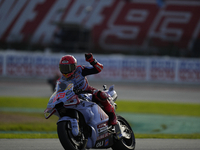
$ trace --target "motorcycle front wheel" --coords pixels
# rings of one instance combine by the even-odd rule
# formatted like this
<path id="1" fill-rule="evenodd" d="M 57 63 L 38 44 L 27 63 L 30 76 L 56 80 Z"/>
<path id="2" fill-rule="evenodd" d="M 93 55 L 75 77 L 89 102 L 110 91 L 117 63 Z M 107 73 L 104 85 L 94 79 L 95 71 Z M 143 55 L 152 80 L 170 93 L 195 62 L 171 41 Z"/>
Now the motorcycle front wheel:
<path id="1" fill-rule="evenodd" d="M 67 121 L 62 121 L 57 124 L 57 131 L 60 142 L 65 150 L 77 150 L 81 149 L 82 145 L 83 146 L 85 138 L 84 140 L 82 136 L 80 136 L 74 137 L 71 131 L 71 126 L 69 122 Z"/>
<path id="2" fill-rule="evenodd" d="M 120 123 L 121 128 L 122 130 L 122 134 L 123 136 L 121 140 L 119 140 L 115 139 L 114 142 L 113 146 L 112 147 L 113 150 L 134 150 L 135 148 L 135 139 L 134 132 L 132 130 L 131 126 L 129 124 L 122 116 L 118 115 L 117 114 L 117 119 Z"/>

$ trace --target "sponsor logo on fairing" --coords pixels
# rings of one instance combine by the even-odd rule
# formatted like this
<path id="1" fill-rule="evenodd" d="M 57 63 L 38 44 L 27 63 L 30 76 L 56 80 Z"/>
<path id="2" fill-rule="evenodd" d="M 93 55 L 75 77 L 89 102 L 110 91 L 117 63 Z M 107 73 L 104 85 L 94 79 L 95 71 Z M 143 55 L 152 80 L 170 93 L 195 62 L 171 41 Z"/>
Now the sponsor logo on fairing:
<path id="1" fill-rule="evenodd" d="M 106 134 L 103 134 L 97 137 L 97 140 L 99 140 L 109 136 L 111 134 L 108 133 L 104 133 Z"/>
<path id="2" fill-rule="evenodd" d="M 107 123 L 108 122 L 100 124 L 96 127 L 98 128 L 98 133 L 104 132 L 107 131 L 108 128 Z"/>
<path id="3" fill-rule="evenodd" d="M 102 147 L 104 145 L 104 141 L 103 140 L 101 141 L 96 143 L 96 147 L 99 148 L 97 147 Z"/>
<path id="4" fill-rule="evenodd" d="M 109 144 L 109 139 L 106 139 L 105 142 L 105 146 L 108 146 Z"/>

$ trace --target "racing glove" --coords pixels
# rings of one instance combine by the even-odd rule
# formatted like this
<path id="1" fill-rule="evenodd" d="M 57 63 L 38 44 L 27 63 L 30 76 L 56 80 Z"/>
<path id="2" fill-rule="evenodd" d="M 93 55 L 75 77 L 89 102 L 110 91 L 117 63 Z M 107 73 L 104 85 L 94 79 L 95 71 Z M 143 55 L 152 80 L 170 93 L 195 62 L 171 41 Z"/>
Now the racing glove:
<path id="1" fill-rule="evenodd" d="M 90 63 L 91 65 L 95 65 L 97 62 L 93 57 L 92 53 L 86 53 L 85 56 L 86 61 Z"/>
<path id="2" fill-rule="evenodd" d="M 94 59 L 92 53 L 86 53 L 85 56 L 86 61 L 88 62 L 95 67 L 98 71 L 99 72 L 101 72 L 102 68 L 103 70 L 103 65 L 96 61 L 98 60 Z"/>

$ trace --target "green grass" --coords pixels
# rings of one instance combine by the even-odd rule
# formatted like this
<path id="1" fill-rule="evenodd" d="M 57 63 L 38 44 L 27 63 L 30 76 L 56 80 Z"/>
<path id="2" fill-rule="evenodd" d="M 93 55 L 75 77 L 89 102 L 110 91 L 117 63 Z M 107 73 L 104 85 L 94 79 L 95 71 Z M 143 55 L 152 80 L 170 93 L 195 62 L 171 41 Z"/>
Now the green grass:
<path id="1" fill-rule="evenodd" d="M 19 97 L 0 97 L 0 107 L 12 107 L 27 108 L 41 108 L 45 109 L 47 105 L 49 98 L 41 98 Z"/>
<path id="2" fill-rule="evenodd" d="M 170 139 L 200 139 L 200 134 L 135 134 L 135 137 L 138 138 L 155 138 Z"/>
<path id="3" fill-rule="evenodd" d="M 135 138 L 137 139 L 138 138 L 154 138 L 171 139 L 200 139 L 200 134 L 135 134 Z M 1 133 L 0 136 L 0 140 L 1 138 L 12 139 L 24 139 L 31 138 L 29 139 L 42 138 L 58 138 L 57 134 L 47 133 L 35 133 L 27 134 L 15 133 L 17 134 L 11 133 L 5 133 L 7 134 Z"/>
<path id="4" fill-rule="evenodd" d="M 20 112 L 16 113 L 16 111 L 13 115 L 13 112 L 1 112 L 0 115 L 1 118 L 5 118 L 6 119 L 2 119 L 0 126 L 0 131 L 26 131 L 35 132 L 33 131 L 42 132 L 49 132 L 56 131 L 57 126 L 56 125 L 58 118 L 59 117 L 53 116 L 49 119 L 45 119 L 44 115 L 41 113 L 42 114 L 36 113 L 22 113 Z M 12 119 L 9 119 L 10 118 Z"/>
<path id="5" fill-rule="evenodd" d="M 4 131 L 0 134 L 0 138 L 57 138 L 57 134 L 51 133 L 56 131 L 56 123 L 58 118 L 55 116 L 53 116 L 49 119 L 45 120 L 43 113 L 33 113 L 11 112 L 0 112 L 0 119 L 4 118 L 3 121 L 0 121 L 0 131 Z M 143 113 L 154 114 L 170 115 L 187 116 L 191 116 L 200 117 L 200 104 L 186 104 L 174 103 L 154 102 L 150 102 L 128 101 L 122 101 L 118 100 L 117 103 L 118 107 L 117 112 Z M 39 98 L 17 97 L 0 97 L 0 108 L 18 108 L 45 109 L 47 105 L 49 98 Z M 135 134 L 136 138 L 181 138 L 196 139 L 200 139 L 200 134 Z M 28 131 L 28 133 L 20 133 L 20 131 Z M 18 133 L 15 132 L 18 131 Z M 34 132 L 37 131 L 37 133 Z M 13 121 L 12 119 L 13 116 Z"/>
<path id="6" fill-rule="evenodd" d="M 117 104 L 119 106 L 117 110 L 117 112 L 123 112 L 140 113 L 156 114 L 169 115 L 174 115 L 189 116 L 193 116 L 200 117 L 200 104 L 194 104 L 176 103 L 156 102 L 140 102 L 122 101 L 118 101 Z"/>
<path id="7" fill-rule="evenodd" d="M 35 122 L 37 123 L 25 123 L 21 124 L 23 123 L 6 124 L 1 124 L 0 127 L 0 131 L 32 131 L 32 132 L 36 131 L 41 132 L 39 131 L 44 132 L 44 131 L 46 132 L 50 131 L 48 132 L 56 131 L 56 126 L 57 128 L 56 123 L 58 121 L 55 121 L 55 122 L 51 124 L 43 123 Z"/>
<path id="8" fill-rule="evenodd" d="M 191 116 L 195 116 L 199 117 L 200 115 L 200 104 L 194 104 L 176 103 L 156 102 L 149 102 L 129 101 L 122 101 L 118 100 L 117 103 L 118 107 L 117 112 L 122 112 L 141 113 L 161 114 L 168 115 L 180 115 Z M 0 97 L 0 107 L 4 107 L 27 108 L 41 108 L 45 109 L 47 105 L 48 101 L 49 98 L 40 98 L 12 97 Z"/>
<path id="9" fill-rule="evenodd" d="M 0 140 L 1 138 L 12 139 L 30 139 L 45 138 L 58 138 L 57 134 L 47 133 L 43 134 L 39 133 L 23 134 L 19 133 L 15 134 L 11 133 L 5 133 L 7 134 L 1 133 L 0 136 Z"/>

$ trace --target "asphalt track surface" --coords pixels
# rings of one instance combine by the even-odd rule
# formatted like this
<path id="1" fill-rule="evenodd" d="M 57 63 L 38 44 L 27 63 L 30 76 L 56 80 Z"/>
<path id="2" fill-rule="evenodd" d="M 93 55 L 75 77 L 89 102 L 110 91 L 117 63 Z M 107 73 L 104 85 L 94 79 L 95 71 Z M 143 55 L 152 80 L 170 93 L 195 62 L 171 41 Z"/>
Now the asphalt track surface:
<path id="1" fill-rule="evenodd" d="M 102 89 L 102 85 L 105 84 L 109 87 L 114 84 L 116 90 L 118 94 L 118 100 L 133 100 L 133 99 L 137 101 L 160 101 L 166 102 L 189 103 L 200 103 L 200 84 L 196 85 L 186 84 L 182 85 L 178 84 L 171 84 L 149 83 L 144 83 L 122 82 L 117 82 L 99 81 L 101 82 L 89 81 L 90 85 L 99 89 Z M 50 86 L 45 79 L 30 79 L 12 78 L 14 79 L 0 77 L 0 96 L 11 96 L 34 97 L 50 97 L 52 93 L 51 87 Z"/>
<path id="2" fill-rule="evenodd" d="M 125 82 L 127 83 L 119 82 L 116 83 L 112 82 L 90 82 L 90 85 L 102 90 L 102 84 L 107 84 L 107 86 L 115 85 L 115 88 L 118 94 L 118 100 L 127 100 L 148 101 L 161 101 L 165 102 L 188 103 L 200 103 L 200 85 L 189 85 L 191 84 L 183 85 L 174 84 L 144 83 L 135 83 Z M 40 97 L 49 97 L 52 93 L 50 85 L 45 80 L 41 79 L 22 79 L 16 78 L 14 79 L 4 78 L 0 77 L 0 96 L 7 96 Z M 136 139 L 136 150 L 200 150 L 200 139 Z M 58 139 L 0 139 L 0 149 L 3 150 L 54 150 L 63 150 L 63 149 Z M 111 150 L 110 148 L 106 150 Z"/>
<path id="3" fill-rule="evenodd" d="M 200 148 L 200 140 L 180 139 L 175 139 L 177 140 L 171 139 L 136 139 L 136 146 L 135 150 L 199 150 Z M 0 142 L 1 150 L 63 150 L 63 149 L 58 139 L 0 139 Z M 107 149 L 105 150 L 111 150 L 111 148 Z M 95 149 L 90 149 L 93 150 Z"/>

